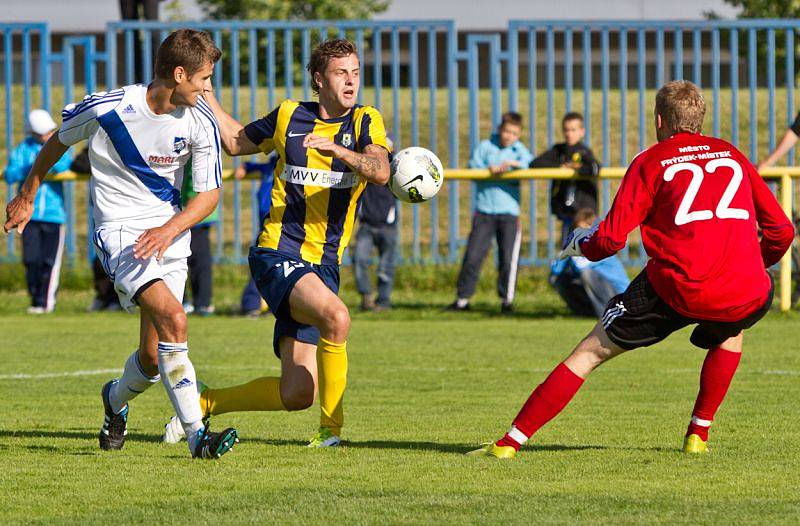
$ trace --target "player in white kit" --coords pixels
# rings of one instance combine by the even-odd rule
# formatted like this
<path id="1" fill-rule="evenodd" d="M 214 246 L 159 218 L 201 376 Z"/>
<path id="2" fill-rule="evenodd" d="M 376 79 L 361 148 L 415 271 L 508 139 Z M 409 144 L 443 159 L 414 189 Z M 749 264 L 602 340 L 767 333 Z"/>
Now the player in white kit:
<path id="1" fill-rule="evenodd" d="M 21 233 L 31 216 L 34 196 L 43 177 L 69 146 L 88 138 L 92 173 L 90 189 L 96 227 L 93 238 L 106 273 L 110 276 L 123 306 L 131 313 L 139 306 L 141 319 L 139 348 L 127 359 L 122 376 L 105 384 L 101 392 L 106 415 L 99 437 L 101 449 L 122 449 L 125 439 L 129 401 L 152 385 L 161 380 L 185 430 L 193 458 L 217 458 L 231 449 L 237 440 L 237 430 L 229 428 L 220 433 L 211 432 L 202 420 L 194 368 L 188 357 L 186 316 L 181 305 L 190 251 L 190 228 L 216 208 L 221 187 L 221 162 L 218 126 L 211 110 L 199 97 L 208 83 L 221 52 L 205 32 L 183 29 L 171 33 L 159 47 L 156 60 L 156 78 L 148 85 L 139 84 L 87 96 L 81 103 L 67 105 L 62 114 L 62 128 L 43 147 L 18 195 L 7 205 L 6 233 L 15 228 Z M 193 187 L 197 194 L 181 211 L 179 190 L 187 163 L 191 163 Z"/>

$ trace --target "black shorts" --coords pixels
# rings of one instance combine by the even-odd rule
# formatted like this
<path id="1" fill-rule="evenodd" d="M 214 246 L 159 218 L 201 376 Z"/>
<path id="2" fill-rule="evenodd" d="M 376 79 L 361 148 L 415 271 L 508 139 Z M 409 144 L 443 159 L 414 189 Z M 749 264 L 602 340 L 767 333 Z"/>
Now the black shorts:
<path id="1" fill-rule="evenodd" d="M 320 333 L 316 327 L 301 323 L 292 318 L 289 307 L 288 297 L 299 279 L 309 273 L 314 273 L 334 294 L 338 294 L 340 278 L 338 265 L 319 265 L 306 262 L 297 257 L 281 253 L 275 250 L 256 246 L 251 248 L 249 254 L 249 262 L 252 276 L 258 290 L 269 306 L 276 320 L 273 336 L 273 347 L 275 355 L 280 358 L 279 341 L 282 336 L 290 337 L 298 341 L 314 345 L 318 344 Z"/>
<path id="2" fill-rule="evenodd" d="M 616 296 L 609 301 L 601 321 L 605 330 L 612 342 L 624 349 L 628 350 L 652 345 L 661 341 L 672 333 L 689 325 L 697 324 L 690 338 L 691 343 L 703 349 L 710 349 L 739 334 L 742 330 L 750 328 L 768 312 L 772 302 L 775 284 L 771 284 L 769 295 L 763 306 L 742 320 L 731 322 L 710 321 L 687 317 L 677 312 L 668 305 L 657 295 L 648 278 L 646 272 L 642 271 L 631 283 L 625 292 Z"/>

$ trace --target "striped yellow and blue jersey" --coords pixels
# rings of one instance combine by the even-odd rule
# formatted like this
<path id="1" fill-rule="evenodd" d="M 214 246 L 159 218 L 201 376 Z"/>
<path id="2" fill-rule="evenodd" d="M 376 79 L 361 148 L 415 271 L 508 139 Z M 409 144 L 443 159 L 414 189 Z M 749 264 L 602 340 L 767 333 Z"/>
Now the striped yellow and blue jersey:
<path id="1" fill-rule="evenodd" d="M 330 119 L 320 119 L 318 103 L 287 100 L 266 116 L 245 126 L 246 136 L 265 153 L 275 150 L 278 155 L 273 188 L 271 194 L 271 207 L 258 240 L 258 246 L 273 249 L 315 264 L 340 264 L 343 252 L 351 236 L 359 200 L 367 183 L 365 178 L 355 173 L 342 160 L 324 156 L 314 149 L 303 147 L 303 140 L 308 133 L 330 138 L 337 144 L 360 153 L 371 143 L 389 149 L 383 119 L 374 107 L 357 105 L 346 116 Z"/>

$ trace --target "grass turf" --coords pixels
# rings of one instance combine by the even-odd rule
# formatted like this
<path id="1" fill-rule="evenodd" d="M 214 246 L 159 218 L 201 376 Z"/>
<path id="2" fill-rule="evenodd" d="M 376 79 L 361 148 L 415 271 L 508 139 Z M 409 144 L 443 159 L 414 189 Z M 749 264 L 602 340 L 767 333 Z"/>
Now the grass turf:
<path id="1" fill-rule="evenodd" d="M 316 430 L 318 409 L 295 413 L 223 415 L 214 419 L 215 427 L 236 425 L 243 442 L 219 462 L 190 461 L 186 447 L 159 444 L 160 430 L 172 411 L 160 385 L 132 402 L 128 440 L 122 452 L 100 452 L 96 436 L 102 417 L 99 389 L 123 361 L 135 345 L 138 323 L 133 315 L 80 313 L 89 293 L 70 291 L 62 294 L 59 314 L 33 318 L 18 314 L 26 304 L 23 293 L 0 292 L 0 449 L 5 460 L 0 475 L 0 522 L 6 524 L 101 523 L 149 524 L 164 518 L 213 524 L 444 524 L 612 523 L 617 524 L 796 524 L 800 518 L 798 486 L 800 433 L 795 402 L 800 395 L 800 358 L 792 348 L 799 316 L 773 313 L 748 333 L 742 365 L 711 433 L 712 455 L 688 458 L 678 450 L 694 399 L 703 352 L 690 347 L 686 330 L 653 348 L 624 355 L 594 373 L 562 416 L 544 428 L 515 461 L 501 462 L 465 457 L 462 453 L 502 433 L 530 391 L 591 326 L 593 321 L 563 317 L 535 298 L 523 298 L 514 317 L 492 315 L 497 305 L 487 292 L 479 298 L 477 311 L 463 315 L 438 312 L 449 298 L 431 293 L 422 306 L 401 293 L 399 309 L 383 315 L 355 313 L 350 342 L 350 375 L 346 405 L 346 445 L 338 450 L 309 450 L 303 446 Z M 190 347 L 198 375 L 215 387 L 279 373 L 271 348 L 272 320 L 221 316 L 190 319 Z"/>

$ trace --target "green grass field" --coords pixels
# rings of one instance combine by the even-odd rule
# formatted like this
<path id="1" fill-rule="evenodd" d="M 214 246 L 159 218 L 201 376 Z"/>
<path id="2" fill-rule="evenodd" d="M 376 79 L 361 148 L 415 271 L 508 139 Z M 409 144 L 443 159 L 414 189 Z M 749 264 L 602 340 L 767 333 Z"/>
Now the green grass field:
<path id="1" fill-rule="evenodd" d="M 316 430 L 318 409 L 295 413 L 225 415 L 215 418 L 215 426 L 236 425 L 243 439 L 232 453 L 217 462 L 190 461 L 186 447 L 159 444 L 160 430 L 172 411 L 160 385 L 132 402 L 128 440 L 122 452 L 100 452 L 96 436 L 102 417 L 99 389 L 134 348 L 138 323 L 133 315 L 81 313 L 90 296 L 88 292 L 64 291 L 57 314 L 35 318 L 19 314 L 27 304 L 23 292 L 0 292 L 0 449 L 5 463 L 0 473 L 0 524 L 151 524 L 164 521 L 209 524 L 797 524 L 800 520 L 800 430 L 796 402 L 800 395 L 800 361 L 795 342 L 799 316 L 773 313 L 748 333 L 742 365 L 712 432 L 710 457 L 687 457 L 678 450 L 695 395 L 703 352 L 689 347 L 687 330 L 653 348 L 624 355 L 596 372 L 562 416 L 543 429 L 515 461 L 499 462 L 464 457 L 464 452 L 502 433 L 530 391 L 591 326 L 592 320 L 569 318 L 546 287 L 527 287 L 514 317 L 500 317 L 489 286 L 478 296 L 477 311 L 463 316 L 438 311 L 451 298 L 443 292 L 426 294 L 400 289 L 395 311 L 382 315 L 355 313 L 350 348 L 350 378 L 346 406 L 346 445 L 338 450 L 308 450 L 303 444 Z M 204 319 L 190 317 L 190 348 L 199 376 L 212 385 L 228 385 L 279 371 L 271 349 L 272 318 L 253 320 L 224 315 Z M 220 303 L 235 301 L 236 289 L 220 292 Z M 345 292 L 347 303 L 355 306 L 355 296 Z"/>

